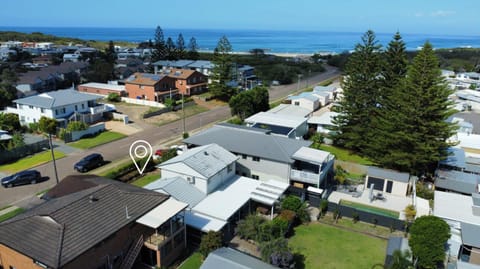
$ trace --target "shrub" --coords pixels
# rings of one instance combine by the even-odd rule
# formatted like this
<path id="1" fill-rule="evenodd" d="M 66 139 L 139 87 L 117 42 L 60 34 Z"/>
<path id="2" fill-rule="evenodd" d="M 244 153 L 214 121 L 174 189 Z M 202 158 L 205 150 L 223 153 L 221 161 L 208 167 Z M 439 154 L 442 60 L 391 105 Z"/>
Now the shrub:
<path id="1" fill-rule="evenodd" d="M 30 123 L 29 126 L 29 132 L 34 133 L 38 133 L 39 131 L 39 126 L 38 122 L 36 123 Z"/>
<path id="2" fill-rule="evenodd" d="M 352 219 L 353 223 L 357 223 L 359 220 L 359 215 L 357 211 L 354 211 L 352 215 Z"/>
<path id="3" fill-rule="evenodd" d="M 204 258 L 208 256 L 208 254 L 216 249 L 220 248 L 222 246 L 222 242 L 221 233 L 219 232 L 209 231 L 208 233 L 202 236 L 201 241 L 199 248 L 199 252 L 201 253 Z"/>
<path id="4" fill-rule="evenodd" d="M 320 214 L 324 215 L 328 210 L 328 200 L 324 199 L 322 199 L 320 203 Z"/>
<path id="5" fill-rule="evenodd" d="M 282 268 L 288 268 L 293 262 L 293 256 L 291 250 L 288 245 L 288 240 L 284 238 L 278 238 L 267 242 L 263 242 L 260 246 L 260 251 L 262 259 L 263 260 L 277 266 L 282 266 Z"/>
<path id="6" fill-rule="evenodd" d="M 121 100 L 121 98 L 119 94 L 115 93 L 110 93 L 109 95 L 108 93 L 107 99 L 108 101 L 115 102 L 120 102 Z"/>
<path id="7" fill-rule="evenodd" d="M 301 222 L 308 222 L 310 219 L 309 212 L 308 214 L 306 203 L 302 202 L 298 197 L 291 195 L 290 195 L 283 199 L 281 206 L 282 210 L 289 210 L 294 211 Z"/>
<path id="8" fill-rule="evenodd" d="M 66 130 L 69 132 L 76 131 L 80 131 L 87 130 L 89 126 L 85 123 L 80 121 L 72 121 L 68 123 Z"/>
<path id="9" fill-rule="evenodd" d="M 411 204 L 407 206 L 406 206 L 405 210 L 404 208 L 405 216 L 407 221 L 413 221 L 415 219 L 416 213 L 415 207 Z"/>
<path id="10" fill-rule="evenodd" d="M 170 98 L 166 98 L 164 101 L 164 105 L 168 108 L 170 108 L 174 106 L 176 102 L 175 101 L 175 100 Z"/>
<path id="11" fill-rule="evenodd" d="M 244 239 L 247 239 L 256 240 L 258 236 L 259 231 L 259 227 L 264 223 L 267 221 L 263 218 L 259 216 L 252 214 L 248 215 L 245 219 L 238 221 L 237 226 L 237 232 L 240 237 Z"/>
<path id="12" fill-rule="evenodd" d="M 182 134 L 183 138 L 183 139 L 187 139 L 189 137 L 189 133 L 187 132 L 185 132 Z"/>

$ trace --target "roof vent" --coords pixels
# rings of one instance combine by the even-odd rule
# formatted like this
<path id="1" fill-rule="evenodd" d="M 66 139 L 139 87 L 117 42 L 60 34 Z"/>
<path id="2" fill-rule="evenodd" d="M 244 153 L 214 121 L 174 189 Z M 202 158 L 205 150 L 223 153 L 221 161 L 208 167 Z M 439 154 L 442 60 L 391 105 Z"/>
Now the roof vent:
<path id="1" fill-rule="evenodd" d="M 89 198 L 90 203 L 92 203 L 98 201 L 98 197 L 97 199 L 94 195 L 90 195 Z"/>
<path id="2" fill-rule="evenodd" d="M 206 151 L 204 151 L 204 155 L 208 156 L 210 154 Z"/>

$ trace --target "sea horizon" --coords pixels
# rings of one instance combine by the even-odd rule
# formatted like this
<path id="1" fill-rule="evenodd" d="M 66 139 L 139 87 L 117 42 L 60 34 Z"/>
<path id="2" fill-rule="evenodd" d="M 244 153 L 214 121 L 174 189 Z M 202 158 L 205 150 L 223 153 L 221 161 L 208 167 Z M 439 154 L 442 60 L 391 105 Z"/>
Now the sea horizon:
<path id="1" fill-rule="evenodd" d="M 212 51 L 223 34 L 229 39 L 234 52 L 240 53 L 249 51 L 255 48 L 263 49 L 269 53 L 300 54 L 327 53 L 340 53 L 346 51 L 352 51 L 357 43 L 359 43 L 364 32 L 338 31 L 322 31 L 298 29 L 294 30 L 238 29 L 211 29 L 179 28 L 162 28 L 165 38 L 171 37 L 175 43 L 178 36 L 181 32 L 187 45 L 191 37 L 195 37 L 200 51 Z M 87 41 L 92 40 L 137 43 L 153 40 L 156 27 L 95 27 L 91 26 L 83 27 L 61 26 L 57 27 L 15 26 L 0 26 L 0 31 L 12 31 L 26 33 L 39 32 L 61 37 L 77 38 Z M 480 48 L 480 36 L 472 35 L 452 35 L 405 33 L 400 32 L 408 50 L 410 51 L 420 49 L 427 40 L 437 49 L 460 48 Z M 395 33 L 376 33 L 377 39 L 382 46 L 386 47 Z"/>

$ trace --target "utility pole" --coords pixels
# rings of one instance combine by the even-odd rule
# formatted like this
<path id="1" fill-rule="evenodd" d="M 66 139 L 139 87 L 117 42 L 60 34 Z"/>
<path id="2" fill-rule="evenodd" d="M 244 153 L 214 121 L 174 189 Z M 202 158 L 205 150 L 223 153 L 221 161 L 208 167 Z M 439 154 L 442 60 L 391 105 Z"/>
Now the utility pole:
<path id="1" fill-rule="evenodd" d="M 184 102 L 184 94 L 182 91 L 182 104 L 183 120 L 183 135 L 187 134 L 186 133 L 185 117 Z"/>
<path id="2" fill-rule="evenodd" d="M 300 82 L 301 74 L 297 74 L 298 78 L 297 87 L 297 91 L 301 90 L 300 89 Z"/>
<path id="3" fill-rule="evenodd" d="M 53 162 L 54 170 L 56 181 L 57 185 L 59 182 L 57 170 L 55 158 L 54 153 L 52 139 L 52 134 L 49 133 L 48 136 L 49 134 L 49 141 L 51 153 Z"/>

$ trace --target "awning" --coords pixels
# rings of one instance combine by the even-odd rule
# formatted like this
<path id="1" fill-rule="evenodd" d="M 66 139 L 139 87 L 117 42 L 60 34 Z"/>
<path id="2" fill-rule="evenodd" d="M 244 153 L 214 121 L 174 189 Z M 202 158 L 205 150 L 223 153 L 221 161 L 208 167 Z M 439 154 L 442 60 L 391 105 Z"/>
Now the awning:
<path id="1" fill-rule="evenodd" d="M 219 219 L 202 214 L 197 212 L 187 211 L 186 210 L 185 217 L 185 223 L 190 226 L 196 229 L 200 230 L 204 232 L 213 231 L 217 232 L 221 230 L 227 223 L 227 222 Z"/>
<path id="2" fill-rule="evenodd" d="M 251 192 L 250 197 L 253 200 L 270 206 L 274 204 L 282 195 L 288 188 L 288 184 L 273 180 L 268 180 L 270 181 L 260 183 L 255 190 Z"/>
<path id="3" fill-rule="evenodd" d="M 171 197 L 170 198 L 143 216 L 139 218 L 136 222 L 155 229 L 159 227 L 164 223 L 177 214 L 186 208 L 188 204 L 178 201 Z"/>

